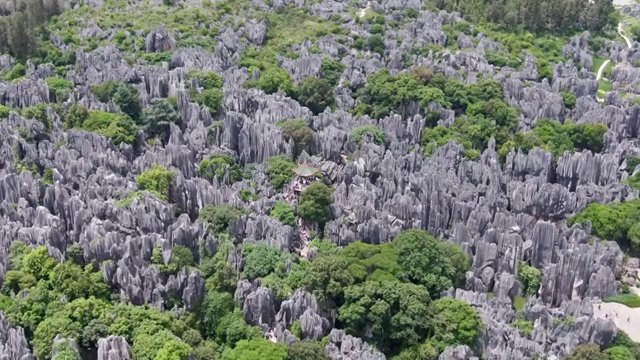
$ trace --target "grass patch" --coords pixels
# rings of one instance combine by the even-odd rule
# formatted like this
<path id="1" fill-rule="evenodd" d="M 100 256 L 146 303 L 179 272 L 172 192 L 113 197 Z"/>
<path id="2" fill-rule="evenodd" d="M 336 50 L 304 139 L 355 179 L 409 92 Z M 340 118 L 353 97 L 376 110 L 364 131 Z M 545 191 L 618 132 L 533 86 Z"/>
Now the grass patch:
<path id="1" fill-rule="evenodd" d="M 522 312 L 527 302 L 527 299 L 521 296 L 516 296 L 514 300 L 514 306 L 517 312 Z"/>
<path id="2" fill-rule="evenodd" d="M 622 295 L 618 295 L 610 297 L 604 300 L 604 302 L 611 303 L 611 302 L 615 303 L 619 303 L 627 306 L 631 308 L 636 308 L 640 307 L 640 296 L 639 296 L 635 294 L 620 294 Z"/>
<path id="3" fill-rule="evenodd" d="M 597 72 L 600 67 L 607 59 L 598 57 L 594 57 L 596 58 L 593 58 L 593 63 L 592 70 L 594 73 L 598 73 Z"/>

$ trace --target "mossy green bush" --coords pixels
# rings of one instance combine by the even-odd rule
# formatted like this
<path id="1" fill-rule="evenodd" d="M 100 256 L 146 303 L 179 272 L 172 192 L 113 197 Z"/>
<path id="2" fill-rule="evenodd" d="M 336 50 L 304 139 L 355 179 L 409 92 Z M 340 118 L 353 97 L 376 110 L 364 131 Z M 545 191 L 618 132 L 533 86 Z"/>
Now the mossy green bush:
<path id="1" fill-rule="evenodd" d="M 170 188 L 174 185 L 175 181 L 176 173 L 163 166 L 155 164 L 150 169 L 137 176 L 136 180 L 140 189 L 150 191 L 154 191 L 168 198 Z"/>

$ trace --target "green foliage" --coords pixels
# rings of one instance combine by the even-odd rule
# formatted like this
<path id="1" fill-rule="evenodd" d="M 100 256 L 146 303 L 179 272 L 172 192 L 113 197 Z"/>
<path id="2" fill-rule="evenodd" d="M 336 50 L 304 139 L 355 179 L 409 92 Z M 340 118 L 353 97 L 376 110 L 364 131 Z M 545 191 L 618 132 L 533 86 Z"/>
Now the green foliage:
<path id="1" fill-rule="evenodd" d="M 378 145 L 383 145 L 386 141 L 386 135 L 383 130 L 379 127 L 374 125 L 367 125 L 356 128 L 352 132 L 352 139 L 356 144 L 361 145 L 363 140 L 362 138 L 365 133 L 370 134 L 373 138 L 374 143 Z"/>
<path id="2" fill-rule="evenodd" d="M 280 155 L 272 157 L 267 160 L 268 167 L 267 168 L 267 175 L 269 176 L 269 180 L 272 186 L 273 186 L 278 190 L 280 190 L 286 185 L 290 182 L 294 175 L 292 169 L 296 166 L 290 159 L 290 158 L 284 155 Z"/>
<path id="3" fill-rule="evenodd" d="M 39 324 L 35 331 L 32 343 L 34 348 L 34 353 L 38 359 L 50 358 L 52 344 L 55 337 L 59 334 L 67 338 L 76 338 L 80 336 L 81 330 L 80 326 L 67 318 L 57 316 L 47 318 Z"/>
<path id="4" fill-rule="evenodd" d="M 365 282 L 364 284 L 351 286 L 345 289 L 345 303 L 339 310 L 339 319 L 349 329 L 358 336 L 368 340 L 372 340 L 381 350 L 386 351 L 409 347 L 420 344 L 428 335 L 430 323 L 424 319 L 428 319 L 433 315 L 430 306 L 430 296 L 424 287 L 418 285 L 394 282 Z"/>
<path id="5" fill-rule="evenodd" d="M 301 105 L 309 108 L 316 115 L 324 111 L 328 107 L 332 105 L 334 101 L 334 97 L 333 86 L 329 80 L 315 77 L 306 77 L 298 86 L 296 91 L 297 99 Z"/>
<path id="6" fill-rule="evenodd" d="M 348 269 L 348 263 L 343 259 L 335 257 L 323 256 L 313 261 L 305 280 L 307 286 L 321 302 L 326 302 L 330 301 L 336 304 L 343 303 L 344 290 L 348 286 L 353 284 L 354 280 Z"/>
<path id="7" fill-rule="evenodd" d="M 466 253 L 456 244 L 436 240 L 433 236 L 422 230 L 406 230 L 393 240 L 399 256 L 399 263 L 405 271 L 405 277 L 411 282 L 425 286 L 432 296 L 438 297 L 441 292 L 452 287 L 456 287 L 464 281 L 466 272 L 470 267 L 470 261 Z"/>
<path id="8" fill-rule="evenodd" d="M 233 225 L 239 216 L 245 212 L 242 209 L 236 208 L 230 205 L 222 204 L 220 205 L 210 205 L 200 210 L 199 219 L 206 222 L 208 225 L 208 231 L 215 235 L 226 233 L 229 231 L 229 227 Z"/>
<path id="9" fill-rule="evenodd" d="M 240 193 L 241 197 L 244 202 L 249 202 L 257 200 L 259 198 L 257 194 L 256 194 L 251 190 L 247 189 L 243 189 Z"/>
<path id="10" fill-rule="evenodd" d="M 89 118 L 89 110 L 83 106 L 76 104 L 72 105 L 67 114 L 64 121 L 64 128 L 67 130 L 73 128 L 78 128 L 82 127 L 83 123 Z"/>
<path id="11" fill-rule="evenodd" d="M 292 77 L 286 70 L 275 67 L 270 67 L 261 74 L 257 84 L 257 87 L 265 92 L 265 93 L 270 94 L 281 91 L 290 96 L 294 95 L 294 87 Z"/>
<path id="12" fill-rule="evenodd" d="M 635 359 L 640 358 L 640 343 L 637 343 L 632 340 L 622 331 L 618 329 L 618 332 L 611 346 L 619 347 L 623 347 L 627 349 L 631 352 Z"/>
<path id="13" fill-rule="evenodd" d="M 328 57 L 324 57 L 322 60 L 321 67 L 322 78 L 327 79 L 332 86 L 337 85 L 343 72 L 345 68 L 345 65 Z"/>
<path id="14" fill-rule="evenodd" d="M 232 295 L 226 292 L 209 291 L 206 295 L 201 308 L 203 326 L 206 334 L 213 338 L 222 338 L 223 334 L 218 332 L 221 321 L 226 315 L 233 312 L 235 305 Z"/>
<path id="15" fill-rule="evenodd" d="M 359 116 L 368 115 L 374 118 L 381 118 L 388 115 L 392 110 L 403 114 L 403 108 L 415 103 L 420 103 L 423 107 L 432 102 L 438 103 L 444 106 L 448 105 L 444 94 L 441 89 L 435 88 L 430 88 L 423 86 L 420 80 L 408 74 L 391 75 L 386 68 L 368 77 L 367 86 L 357 91 L 357 97 L 361 104 L 355 109 L 355 113 Z"/>
<path id="16" fill-rule="evenodd" d="M 279 249 L 267 245 L 261 244 L 253 245 L 249 244 L 244 246 L 243 251 L 245 257 L 244 276 L 252 280 L 258 278 L 267 276 L 275 270 L 278 265 L 284 264 L 286 257 L 284 253 Z"/>
<path id="17" fill-rule="evenodd" d="M 434 360 L 438 359 L 438 353 L 431 343 L 427 341 L 428 342 L 418 345 L 412 347 L 404 350 L 396 356 L 391 359 L 395 360 Z"/>
<path id="18" fill-rule="evenodd" d="M 372 245 L 361 242 L 353 242 L 339 251 L 338 257 L 345 260 L 348 264 L 348 271 L 355 281 L 357 283 L 365 281 L 376 281 L 380 282 L 387 281 L 399 281 L 403 274 L 403 270 L 398 263 L 398 254 L 393 244 Z"/>
<path id="19" fill-rule="evenodd" d="M 640 251 L 640 227 L 633 226 L 640 222 L 640 200 L 632 200 L 621 203 L 611 203 L 606 205 L 595 203 L 590 204 L 583 212 L 579 213 L 566 222 L 570 225 L 577 223 L 585 223 L 589 220 L 592 224 L 592 233 L 602 239 L 617 241 L 623 247 L 630 248 L 632 252 L 636 252 Z"/>
<path id="20" fill-rule="evenodd" d="M 292 227 L 296 227 L 296 222 L 295 209 L 284 201 L 277 201 L 271 211 L 270 216 L 274 217 L 284 224 Z"/>
<path id="21" fill-rule="evenodd" d="M 202 106 L 206 106 L 211 114 L 215 114 L 222 109 L 223 105 L 224 95 L 221 89 L 215 88 L 206 89 L 201 92 L 195 96 L 194 100 Z"/>
<path id="22" fill-rule="evenodd" d="M 141 126 L 147 133 L 151 137 L 159 136 L 168 132 L 171 124 L 178 124 L 180 121 L 180 117 L 172 105 L 166 99 L 155 99 L 151 101 L 151 105 L 143 110 L 141 120 Z"/>
<path id="23" fill-rule="evenodd" d="M 255 359 L 268 360 L 287 360 L 287 345 L 280 343 L 274 343 L 265 339 L 254 339 L 252 340 L 242 340 L 237 343 L 235 348 L 225 350 L 222 355 L 221 360 L 251 360 Z"/>
<path id="24" fill-rule="evenodd" d="M 435 327 L 434 332 L 435 336 L 431 341 L 439 351 L 443 351 L 446 346 L 465 345 L 475 348 L 478 337 L 482 329 L 482 323 L 475 309 L 465 301 L 458 299 L 445 298 L 437 300 L 433 304 L 433 310 L 436 315 Z"/>
<path id="25" fill-rule="evenodd" d="M 31 107 L 23 108 L 20 112 L 22 116 L 28 119 L 35 119 L 41 122 L 44 126 L 47 133 L 51 132 L 53 124 L 51 118 L 47 114 L 47 109 L 51 106 L 48 104 L 38 104 Z"/>
<path id="26" fill-rule="evenodd" d="M 158 266 L 161 271 L 170 274 L 175 274 L 180 271 L 184 267 L 192 267 L 196 266 L 193 251 L 187 247 L 178 245 L 171 248 L 171 256 L 168 264 L 164 264 L 161 245 L 153 249 L 151 263 Z"/>
<path id="27" fill-rule="evenodd" d="M 541 280 L 541 274 L 540 270 L 534 267 L 528 265 L 521 261 L 518 264 L 518 279 L 522 285 L 522 291 L 523 295 L 528 296 L 536 295 L 539 289 Z"/>
<path id="28" fill-rule="evenodd" d="M 306 340 L 296 342 L 290 345 L 287 360 L 323 360 L 327 359 L 324 350 L 324 348 L 319 342 Z"/>
<path id="29" fill-rule="evenodd" d="M 198 71 L 190 71 L 188 74 L 189 78 L 195 79 L 200 87 L 206 90 L 211 89 L 221 89 L 223 85 L 224 79 L 218 74 L 214 72 Z"/>
<path id="30" fill-rule="evenodd" d="M 199 173 L 204 178 L 212 180 L 215 178 L 223 179 L 228 169 L 230 183 L 234 183 L 242 180 L 242 170 L 237 164 L 234 158 L 227 155 L 220 154 L 216 155 L 213 155 L 206 159 L 202 160 L 199 167 Z"/>
<path id="31" fill-rule="evenodd" d="M 330 210 L 330 206 L 332 202 L 332 196 L 333 189 L 320 182 L 315 182 L 310 185 L 301 193 L 298 206 L 298 212 L 301 217 L 307 220 L 318 222 L 321 226 L 329 220 L 331 215 Z"/>
<path id="32" fill-rule="evenodd" d="M 134 358 L 142 360 L 155 360 L 157 355 L 160 355 L 160 352 L 166 344 L 176 341 L 176 337 L 170 331 L 164 330 L 159 330 L 161 331 L 144 332 L 136 336 L 132 346 L 132 354 Z M 181 358 L 177 359 L 181 360 Z"/>
<path id="33" fill-rule="evenodd" d="M 534 329 L 534 324 L 530 321 L 523 319 L 517 319 L 511 324 L 514 328 L 518 329 L 521 335 L 526 337 L 530 337 Z"/>
<path id="34" fill-rule="evenodd" d="M 627 170 L 626 168 L 627 173 L 631 175 L 638 165 L 640 165 L 640 157 L 638 156 L 630 156 L 626 159 L 627 165 Z"/>
<path id="35" fill-rule="evenodd" d="M 52 185 L 53 183 L 53 169 L 51 168 L 46 168 L 44 171 L 42 178 L 42 182 L 46 184 Z"/>
<path id="36" fill-rule="evenodd" d="M 609 360 L 635 360 L 635 358 L 631 352 L 626 348 L 621 346 L 614 346 L 603 351 L 603 354 L 607 355 Z"/>
<path id="37" fill-rule="evenodd" d="M 308 125 L 306 121 L 302 119 L 294 119 L 277 124 L 281 126 L 284 136 L 286 140 L 292 139 L 294 142 L 294 155 L 297 155 L 304 148 L 313 140 L 314 132 Z"/>
<path id="38" fill-rule="evenodd" d="M 99 85 L 95 85 L 91 87 L 91 91 L 96 98 L 102 102 L 106 102 L 111 101 L 117 90 L 121 83 L 114 81 L 108 81 Z"/>
<path id="39" fill-rule="evenodd" d="M 130 84 L 120 84 L 116 89 L 115 93 L 113 94 L 112 99 L 116 105 L 118 105 L 123 112 L 129 116 L 134 119 L 138 119 L 140 113 L 139 94 L 137 88 Z"/>
<path id="40" fill-rule="evenodd" d="M 635 294 L 622 294 L 620 295 L 612 296 L 604 300 L 606 302 L 613 302 L 622 304 L 627 306 L 631 308 L 640 308 L 640 296 L 639 296 Z"/>
<path id="41" fill-rule="evenodd" d="M 170 188 L 174 185 L 175 181 L 176 173 L 158 164 L 154 164 L 150 169 L 145 171 L 136 177 L 136 181 L 140 189 L 158 193 L 165 197 L 169 197 Z"/>
<path id="42" fill-rule="evenodd" d="M 16 63 L 10 71 L 5 74 L 3 78 L 6 81 L 12 81 L 16 79 L 20 78 L 26 75 L 26 67 L 22 64 L 20 63 Z"/>
<path id="43" fill-rule="evenodd" d="M 576 102 L 576 96 L 572 93 L 566 91 L 562 91 L 561 93 L 565 107 L 571 109 L 575 106 Z"/>
<path id="44" fill-rule="evenodd" d="M 606 356 L 603 356 L 598 345 L 591 343 L 579 345 L 575 347 L 572 354 L 565 359 L 567 360 L 606 360 Z"/>
<path id="45" fill-rule="evenodd" d="M 10 109 L 7 107 L 1 104 L 0 105 L 0 119 L 6 118 L 8 117 L 10 113 Z"/>
<path id="46" fill-rule="evenodd" d="M 124 143 L 132 144 L 135 141 L 137 128 L 133 121 L 127 116 L 123 114 L 118 114 L 108 113 L 101 111 L 89 111 L 88 117 L 82 124 L 80 128 L 82 130 L 95 132 L 110 139 L 117 145 Z"/>
<path id="47" fill-rule="evenodd" d="M 516 296 L 514 299 L 514 306 L 515 310 L 519 313 L 522 313 L 527 301 L 524 297 L 520 296 Z"/>
<path id="48" fill-rule="evenodd" d="M 24 272 L 33 276 L 38 280 L 48 280 L 52 270 L 56 267 L 57 263 L 55 259 L 51 257 L 45 247 L 39 247 L 25 254 L 22 260 L 23 270 Z"/>

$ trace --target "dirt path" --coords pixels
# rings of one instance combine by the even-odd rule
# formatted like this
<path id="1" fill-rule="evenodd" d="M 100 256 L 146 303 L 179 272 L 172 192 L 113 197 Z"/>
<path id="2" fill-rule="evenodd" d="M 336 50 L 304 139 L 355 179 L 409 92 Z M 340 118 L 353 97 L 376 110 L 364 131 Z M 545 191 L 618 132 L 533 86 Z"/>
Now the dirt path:
<path id="1" fill-rule="evenodd" d="M 640 342 L 640 308 L 630 308 L 625 305 L 614 303 L 593 304 L 594 317 L 606 319 L 613 319 L 617 327 L 628 335 L 634 342 Z"/>
<path id="2" fill-rule="evenodd" d="M 619 23 L 618 26 L 618 33 L 625 41 L 628 48 L 632 48 L 632 42 L 625 34 L 625 32 L 622 23 Z"/>
<path id="3" fill-rule="evenodd" d="M 596 80 L 600 80 L 602 76 L 602 74 L 607 65 L 610 63 L 610 60 L 608 59 L 602 63 L 597 72 L 597 75 Z"/>
<path id="4" fill-rule="evenodd" d="M 368 0 L 367 5 L 367 6 L 359 11 L 359 15 L 358 13 L 359 18 L 363 18 L 366 14 L 366 13 L 370 8 L 370 3 Z"/>

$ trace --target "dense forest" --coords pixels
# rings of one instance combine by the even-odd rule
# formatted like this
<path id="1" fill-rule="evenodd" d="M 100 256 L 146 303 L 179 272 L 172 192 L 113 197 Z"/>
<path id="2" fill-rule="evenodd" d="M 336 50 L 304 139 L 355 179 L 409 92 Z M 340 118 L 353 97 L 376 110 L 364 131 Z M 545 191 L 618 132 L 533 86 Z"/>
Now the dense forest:
<path id="1" fill-rule="evenodd" d="M 640 53 L 633 42 L 640 38 L 640 5 L 614 6 L 611 0 L 512 1 L 188 0 L 21 0 L 0 3 L 0 359 L 39 360 L 431 360 L 510 359 L 640 360 L 640 201 Z"/>

